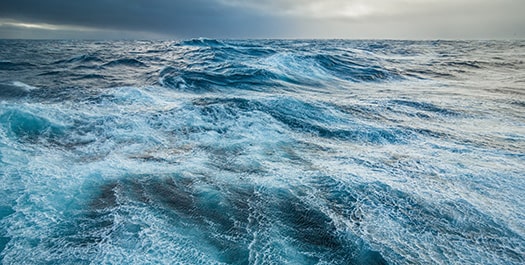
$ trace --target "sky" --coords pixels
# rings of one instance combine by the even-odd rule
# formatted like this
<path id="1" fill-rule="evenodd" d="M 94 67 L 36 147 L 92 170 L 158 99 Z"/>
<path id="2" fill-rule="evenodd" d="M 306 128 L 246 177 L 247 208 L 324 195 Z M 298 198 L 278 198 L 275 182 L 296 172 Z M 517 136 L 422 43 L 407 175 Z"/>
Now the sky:
<path id="1" fill-rule="evenodd" d="M 217 38 L 299 38 L 390 39 L 525 39 L 525 0 L 77 0 L 0 0 L 0 39 L 12 38 L 19 39 L 183 39 L 200 37 Z"/>

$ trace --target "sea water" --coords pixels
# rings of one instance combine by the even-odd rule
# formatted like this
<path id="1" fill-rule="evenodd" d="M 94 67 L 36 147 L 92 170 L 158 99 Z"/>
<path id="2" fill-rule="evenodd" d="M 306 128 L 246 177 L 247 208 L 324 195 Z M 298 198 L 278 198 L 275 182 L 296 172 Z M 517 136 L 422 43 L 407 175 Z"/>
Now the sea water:
<path id="1" fill-rule="evenodd" d="M 0 41 L 0 263 L 9 264 L 525 264 L 525 41 L 362 41 L 328 40 L 229 40 L 195 39 L 184 41 Z"/>

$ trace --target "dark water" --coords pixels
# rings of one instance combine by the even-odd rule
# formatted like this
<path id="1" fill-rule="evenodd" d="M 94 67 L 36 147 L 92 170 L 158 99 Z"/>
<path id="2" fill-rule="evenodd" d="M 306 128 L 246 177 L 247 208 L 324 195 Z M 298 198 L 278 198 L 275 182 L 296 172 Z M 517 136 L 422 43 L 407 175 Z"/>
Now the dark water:
<path id="1" fill-rule="evenodd" d="M 482 41 L 468 42 L 425 41 L 226 41 L 197 39 L 178 42 L 139 41 L 119 42 L 73 41 L 0 41 L 0 263 L 9 264 L 525 264 L 525 42 Z"/>

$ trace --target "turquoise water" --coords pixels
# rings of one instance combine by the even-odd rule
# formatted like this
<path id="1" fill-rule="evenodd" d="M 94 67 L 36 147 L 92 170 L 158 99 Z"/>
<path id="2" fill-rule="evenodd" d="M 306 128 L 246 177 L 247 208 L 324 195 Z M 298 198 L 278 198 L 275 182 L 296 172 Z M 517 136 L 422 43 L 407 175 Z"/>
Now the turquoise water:
<path id="1" fill-rule="evenodd" d="M 246 40 L 232 41 L 197 39 L 177 42 L 171 41 L 0 41 L 0 230 L 0 257 L 3 264 L 523 264 L 525 260 L 525 43 L 521 41 L 315 41 Z"/>

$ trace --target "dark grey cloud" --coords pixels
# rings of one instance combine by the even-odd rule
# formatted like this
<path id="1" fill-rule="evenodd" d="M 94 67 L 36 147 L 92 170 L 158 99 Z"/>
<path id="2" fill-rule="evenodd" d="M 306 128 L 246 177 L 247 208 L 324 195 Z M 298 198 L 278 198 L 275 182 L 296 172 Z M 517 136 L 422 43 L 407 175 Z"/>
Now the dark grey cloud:
<path id="1" fill-rule="evenodd" d="M 322 0 L 125 0 L 0 0 L 0 38 L 25 37 L 90 38 L 179 38 L 201 37 L 228 38 L 386 38 L 409 39 L 486 39 L 525 38 L 525 18 L 522 13 L 525 8 L 525 1 L 519 0 Z"/>
<path id="2" fill-rule="evenodd" d="M 56 25 L 63 25 L 80 26 L 105 30 L 126 30 L 158 33 L 175 37 L 195 37 L 199 36 L 220 37 L 252 37 L 264 35 L 284 35 L 286 30 L 292 24 L 286 23 L 284 18 L 259 13 L 252 9 L 245 7 L 235 7 L 224 4 L 218 0 L 195 0 L 191 1 L 177 0 L 97 0 L 75 1 L 53 0 L 1 0 L 0 5 L 0 18 L 8 19 L 30 23 L 46 23 Z"/>

